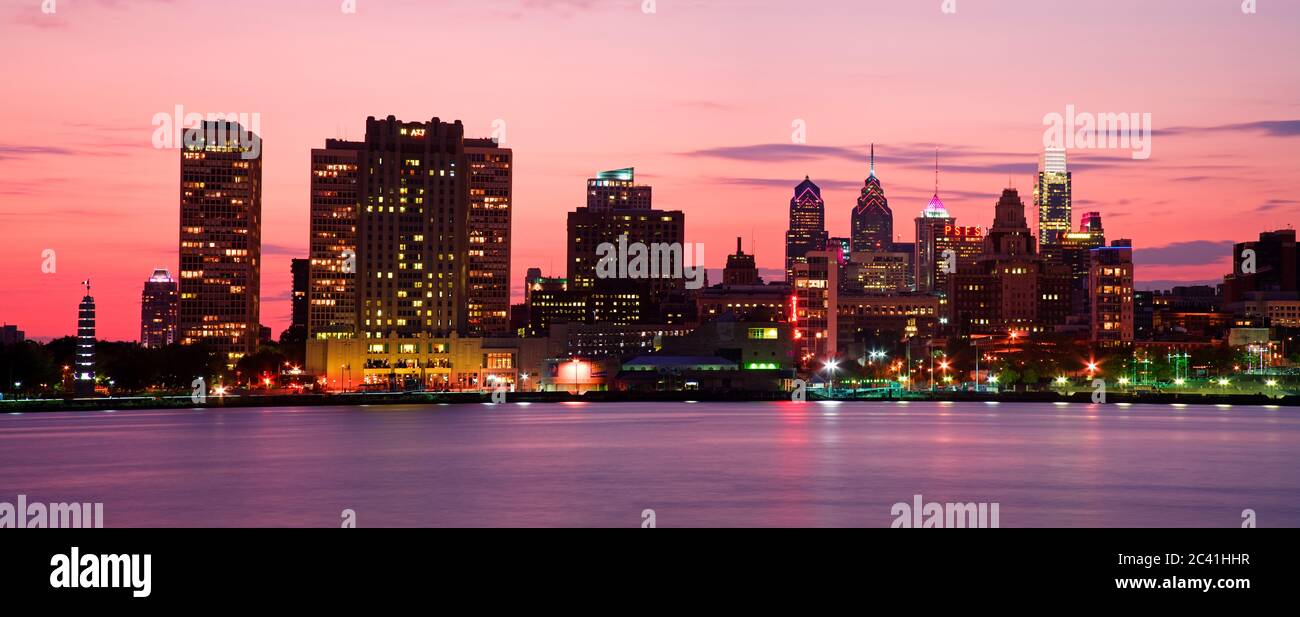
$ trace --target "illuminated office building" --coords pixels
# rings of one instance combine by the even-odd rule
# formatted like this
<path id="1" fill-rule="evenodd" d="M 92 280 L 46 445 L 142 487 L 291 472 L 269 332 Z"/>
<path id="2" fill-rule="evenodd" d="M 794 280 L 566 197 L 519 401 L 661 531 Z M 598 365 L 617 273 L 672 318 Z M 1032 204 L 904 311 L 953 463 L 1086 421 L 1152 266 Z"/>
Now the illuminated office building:
<path id="1" fill-rule="evenodd" d="M 893 216 L 879 179 L 877 178 L 874 165 L 874 145 L 872 145 L 869 175 L 865 182 L 851 216 L 852 252 L 871 251 L 891 251 L 893 242 Z"/>
<path id="2" fill-rule="evenodd" d="M 310 211 L 307 322 L 307 337 L 316 339 L 352 337 L 356 335 L 356 286 L 357 215 L 359 203 L 358 172 L 364 143 L 330 139 L 326 141 L 325 148 L 311 150 Z"/>
<path id="3" fill-rule="evenodd" d="M 141 302 L 141 327 L 140 342 L 142 346 L 150 348 L 160 348 L 177 342 L 178 326 L 178 287 L 177 282 L 166 268 L 157 268 L 146 281 L 143 288 Z"/>
<path id="4" fill-rule="evenodd" d="M 511 149 L 501 147 L 492 139 L 466 139 L 465 154 L 468 161 L 470 177 L 469 198 L 467 317 L 468 332 L 472 335 L 498 335 L 509 331 L 512 194 L 513 153 Z"/>
<path id="5" fill-rule="evenodd" d="M 1034 202 L 1038 209 L 1039 244 L 1043 247 L 1059 244 L 1063 236 L 1071 231 L 1072 223 L 1072 176 L 1067 167 L 1065 149 L 1049 148 L 1044 151 L 1034 193 Z"/>
<path id="6" fill-rule="evenodd" d="M 180 155 L 179 313 L 180 341 L 184 344 L 203 344 L 233 365 L 240 357 L 255 352 L 260 338 L 261 202 L 262 155 L 259 137 L 233 122 L 205 122 L 198 128 L 188 129 Z"/>
<path id="7" fill-rule="evenodd" d="M 806 261 L 805 257 L 809 252 L 826 250 L 828 243 L 828 235 L 825 229 L 825 203 L 821 196 L 820 187 L 814 183 L 806 176 L 804 181 L 795 187 L 794 194 L 789 206 L 789 227 L 786 233 L 786 271 L 787 281 L 793 282 L 793 271 L 795 265 Z"/>

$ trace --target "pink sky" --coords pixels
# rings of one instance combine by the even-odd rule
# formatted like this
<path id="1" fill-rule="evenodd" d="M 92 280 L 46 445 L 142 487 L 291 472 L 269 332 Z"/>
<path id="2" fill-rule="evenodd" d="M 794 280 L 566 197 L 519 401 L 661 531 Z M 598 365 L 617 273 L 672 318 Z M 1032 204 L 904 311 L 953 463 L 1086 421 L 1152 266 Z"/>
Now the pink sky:
<path id="1" fill-rule="evenodd" d="M 1300 206 L 1300 79 L 1300 3 L 1259 0 L 1258 14 L 1242 14 L 1241 0 L 956 0 L 956 14 L 942 14 L 940 0 L 763 1 L 657 0 L 655 14 L 643 13 L 641 0 L 357 0 L 357 14 L 343 14 L 340 0 L 58 0 L 56 15 L 41 14 L 41 0 L 0 1 L 0 51 L 5 59 L 0 142 L 0 322 L 16 324 L 34 338 L 74 334 L 80 280 L 94 278 L 101 339 L 136 339 L 141 285 L 155 266 L 176 270 L 178 154 L 151 147 L 153 115 L 183 104 L 187 111 L 260 113 L 264 142 L 263 321 L 278 334 L 289 323 L 289 259 L 307 253 L 309 150 L 331 137 L 360 138 L 367 115 L 463 120 L 471 134 L 489 136 L 495 119 L 506 121 L 506 144 L 516 152 L 513 279 L 516 288 L 529 265 L 557 273 L 565 267 L 564 213 L 584 202 L 584 180 L 598 170 L 632 165 L 655 190 L 656 206 L 686 211 L 688 240 L 705 243 L 707 264 L 720 269 L 739 235 L 765 268 L 781 268 L 787 204 L 794 185 L 807 174 L 824 187 L 829 232 L 847 236 L 851 208 L 866 172 L 866 145 L 876 142 L 877 168 L 903 239 L 913 239 L 912 220 L 931 196 L 933 147 L 941 148 L 943 199 L 962 225 L 989 225 L 996 196 L 1009 180 L 1029 202 L 1045 114 L 1066 110 L 1151 113 L 1156 132 L 1150 160 L 1133 161 L 1126 150 L 1072 151 L 1077 221 L 1080 211 L 1102 211 L 1109 238 L 1130 237 L 1138 248 L 1138 282 L 1217 279 L 1229 270 L 1227 243 L 1293 224 Z M 56 250 L 57 273 L 41 273 L 41 252 Z M 790 143 L 795 119 L 807 124 L 807 144 Z"/>

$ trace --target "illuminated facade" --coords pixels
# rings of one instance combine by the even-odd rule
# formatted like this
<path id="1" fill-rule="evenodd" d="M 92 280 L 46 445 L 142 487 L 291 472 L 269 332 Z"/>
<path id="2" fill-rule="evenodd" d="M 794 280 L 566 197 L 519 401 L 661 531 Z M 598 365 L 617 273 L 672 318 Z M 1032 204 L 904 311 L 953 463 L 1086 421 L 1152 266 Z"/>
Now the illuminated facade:
<path id="1" fill-rule="evenodd" d="M 501 147 L 492 139 L 467 139 L 464 145 L 470 171 L 468 250 L 467 326 L 470 335 L 501 335 L 509 330 L 510 292 L 509 279 L 510 275 L 513 153 L 510 149 Z"/>
<path id="2" fill-rule="evenodd" d="M 791 320 L 794 336 L 794 350 L 796 359 L 801 366 L 812 366 L 837 354 L 838 310 L 839 251 L 811 251 L 805 255 L 803 261 L 794 264 L 791 305 Z"/>
<path id="3" fill-rule="evenodd" d="M 845 289 L 855 292 L 880 293 L 892 293 L 910 291 L 912 285 L 913 267 L 910 256 L 905 253 L 868 251 L 853 253 L 851 260 L 842 266 L 845 272 Z"/>
<path id="4" fill-rule="evenodd" d="M 1093 249 L 1090 253 L 1089 291 L 1091 340 L 1097 342 L 1122 343 L 1133 343 L 1135 336 L 1134 270 L 1131 241 L 1117 240 L 1110 246 Z"/>
<path id="5" fill-rule="evenodd" d="M 1072 177 L 1067 168 L 1066 151 L 1060 148 L 1049 148 L 1044 151 L 1034 193 L 1034 202 L 1038 210 L 1039 243 L 1044 247 L 1059 244 L 1063 236 L 1071 231 L 1072 223 Z"/>
<path id="6" fill-rule="evenodd" d="M 870 171 L 851 215 L 851 233 L 852 249 L 854 253 L 865 251 L 891 251 L 893 242 L 893 215 L 880 182 L 875 173 L 873 144 L 871 152 Z"/>
<path id="7" fill-rule="evenodd" d="M 806 176 L 804 181 L 795 187 L 794 194 L 789 206 L 789 226 L 786 236 L 786 270 L 787 282 L 793 282 L 794 265 L 806 261 L 805 257 L 809 252 L 826 250 L 828 237 L 825 227 L 825 203 L 821 197 L 820 188 Z"/>
<path id="8" fill-rule="evenodd" d="M 1070 271 L 1068 265 L 1045 259 L 1036 252 L 1035 240 L 1025 220 L 1024 205 L 1015 189 L 1005 189 L 995 208 L 995 219 L 985 238 L 983 253 L 970 264 L 959 264 L 958 270 L 949 280 L 949 299 L 953 323 L 961 334 L 993 334 L 1050 332 L 1058 325 L 1064 324 L 1070 312 Z"/>
<path id="9" fill-rule="evenodd" d="M 587 180 L 587 209 L 594 211 L 623 210 L 650 210 L 652 206 L 652 188 L 647 185 L 636 185 L 633 167 L 614 170 L 598 172 L 597 176 Z"/>
<path id="10" fill-rule="evenodd" d="M 685 232 L 684 213 L 680 211 L 664 211 L 651 209 L 649 187 L 635 187 L 647 189 L 643 196 L 631 201 L 624 207 L 580 207 L 567 214 L 567 272 L 570 288 L 580 290 L 595 288 L 598 279 L 599 247 L 603 243 L 618 244 L 620 237 L 626 236 L 626 243 L 642 243 L 646 245 L 676 245 L 686 250 L 684 236 Z M 685 286 L 683 277 L 639 279 L 639 284 L 650 289 L 655 296 L 680 291 Z M 669 258 L 668 272 L 685 272 L 684 265 L 674 263 L 681 257 L 679 253 Z M 627 178 L 626 182 L 631 182 L 631 170 L 627 169 Z"/>
<path id="11" fill-rule="evenodd" d="M 86 293 L 78 307 L 78 321 L 74 384 L 75 395 L 79 397 L 94 396 L 96 379 L 95 362 L 96 324 L 96 307 L 94 298 L 90 294 L 90 282 L 84 282 Z"/>
<path id="12" fill-rule="evenodd" d="M 260 336 L 261 203 L 262 148 L 248 145 L 260 142 L 260 138 L 236 123 L 204 122 L 201 127 L 187 130 L 180 165 L 179 313 L 180 341 L 184 344 L 202 344 L 224 357 L 229 365 L 256 350 Z"/>
<path id="13" fill-rule="evenodd" d="M 160 348 L 177 342 L 178 328 L 178 284 L 166 268 L 157 268 L 145 282 L 142 293 L 141 310 L 141 329 L 140 342 L 142 346 L 149 348 Z"/>
<path id="14" fill-rule="evenodd" d="M 467 238 L 469 179 L 462 123 L 443 123 L 437 117 L 427 122 L 401 122 L 391 115 L 385 119 L 368 118 L 364 150 L 360 161 L 357 266 L 357 323 L 363 339 L 444 337 L 466 331 Z"/>
<path id="15" fill-rule="evenodd" d="M 359 209 L 358 172 L 364 143 L 327 139 L 325 148 L 311 150 L 310 212 L 307 337 L 318 339 L 356 336 L 356 286 L 357 214 Z"/>

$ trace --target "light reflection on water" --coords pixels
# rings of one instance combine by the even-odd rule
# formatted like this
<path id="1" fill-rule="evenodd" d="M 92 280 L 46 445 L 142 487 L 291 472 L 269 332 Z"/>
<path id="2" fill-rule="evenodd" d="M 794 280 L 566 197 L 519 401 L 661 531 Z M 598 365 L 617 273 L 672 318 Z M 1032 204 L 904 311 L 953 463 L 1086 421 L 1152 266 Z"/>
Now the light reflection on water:
<path id="1" fill-rule="evenodd" d="M 1254 407 L 1095 405 L 890 403 L 706 403 L 702 402 L 478 406 L 311 407 L 256 410 L 30 414 L 0 417 L 0 501 L 13 503 L 21 493 L 34 502 L 104 502 L 106 526 L 337 526 L 342 509 L 356 509 L 360 526 L 639 526 L 643 509 L 654 508 L 659 526 L 889 526 L 891 505 L 921 493 L 926 501 L 999 502 L 1002 526 L 1239 526 L 1241 510 L 1255 509 L 1261 526 L 1300 526 L 1300 410 Z"/>

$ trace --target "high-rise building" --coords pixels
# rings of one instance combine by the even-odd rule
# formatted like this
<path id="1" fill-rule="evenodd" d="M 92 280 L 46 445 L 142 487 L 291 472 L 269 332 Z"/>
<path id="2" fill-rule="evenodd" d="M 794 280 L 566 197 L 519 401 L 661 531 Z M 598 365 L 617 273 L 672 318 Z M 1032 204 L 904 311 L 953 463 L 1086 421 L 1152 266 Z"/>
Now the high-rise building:
<path id="1" fill-rule="evenodd" d="M 1057 244 L 1044 246 L 1041 251 L 1046 259 L 1066 264 L 1071 268 L 1071 312 L 1085 322 L 1090 312 L 1090 302 L 1089 279 L 1092 262 L 1092 250 L 1106 246 L 1105 233 L 1100 213 L 1088 212 L 1082 216 L 1079 230 L 1062 235 Z"/>
<path id="2" fill-rule="evenodd" d="M 178 328 L 178 284 L 166 268 L 157 268 L 145 282 L 142 293 L 141 312 L 141 329 L 140 342 L 142 346 L 149 348 L 160 348 L 177 342 Z"/>
<path id="3" fill-rule="evenodd" d="M 261 138 L 234 122 L 204 122 L 201 127 L 187 130 L 180 165 L 179 317 L 180 341 L 184 344 L 205 344 L 232 365 L 239 357 L 255 352 L 259 339 L 262 201 L 261 196 L 262 160 Z"/>
<path id="4" fill-rule="evenodd" d="M 498 335 L 509 331 L 512 195 L 513 154 L 511 149 L 501 147 L 493 139 L 466 139 L 465 150 L 470 172 L 468 250 L 467 324 L 470 335 Z"/>
<path id="5" fill-rule="evenodd" d="M 789 226 L 786 236 L 786 271 L 787 281 L 792 282 L 794 265 L 805 261 L 805 255 L 811 251 L 822 251 L 826 249 L 828 241 L 828 235 L 825 229 L 825 203 L 821 197 L 820 188 L 806 176 L 804 181 L 795 187 L 789 208 Z"/>
<path id="6" fill-rule="evenodd" d="M 1004 190 L 995 208 L 995 219 L 985 238 L 983 253 L 971 263 L 960 265 L 949 281 L 949 302 L 956 328 L 963 334 L 994 334 L 1047 332 L 1064 323 L 1069 313 L 1070 270 L 1068 266 L 1037 254 L 1034 238 L 1026 222 L 1023 203 L 1015 189 Z"/>
<path id="7" fill-rule="evenodd" d="M 1294 299 L 1300 296 L 1300 253 L 1297 249 L 1296 232 L 1293 228 L 1260 233 L 1258 241 L 1238 243 L 1234 246 L 1233 258 L 1233 272 L 1225 278 L 1225 303 L 1230 305 L 1250 299 Z"/>
<path id="8" fill-rule="evenodd" d="M 837 355 L 839 278 L 840 256 L 838 251 L 823 251 L 806 252 L 803 260 L 793 264 L 791 319 L 795 337 L 794 346 L 797 362 L 804 367 L 816 367 L 826 360 Z"/>
<path id="9" fill-rule="evenodd" d="M 729 255 L 723 274 L 723 284 L 727 286 L 746 285 L 761 285 L 762 283 L 756 264 L 755 255 L 744 253 L 741 242 L 741 238 L 737 238 L 737 250 L 735 254 Z"/>
<path id="10" fill-rule="evenodd" d="M 869 175 L 865 182 L 851 216 L 851 225 L 852 251 L 891 251 L 893 242 L 893 216 L 879 179 L 877 178 L 874 165 L 874 145 L 872 145 Z"/>
<path id="11" fill-rule="evenodd" d="M 844 279 L 846 284 L 840 285 L 847 291 L 858 293 L 893 293 L 911 291 L 913 267 L 908 253 L 875 251 L 861 251 L 853 253 L 850 261 L 841 266 L 847 273 Z"/>
<path id="12" fill-rule="evenodd" d="M 636 205 L 617 206 L 579 207 L 567 214 L 568 253 L 567 258 L 569 287 L 579 291 L 594 288 L 598 281 L 598 265 L 600 261 L 600 246 L 607 243 L 616 247 L 625 247 L 639 242 L 649 249 L 677 246 L 680 250 L 666 250 L 651 257 L 661 273 L 685 272 L 685 264 L 676 262 L 685 257 L 684 212 L 658 210 L 650 208 L 650 192 L 646 190 L 642 199 L 634 200 Z M 684 278 L 672 277 L 654 277 L 638 281 L 656 297 L 680 291 L 684 286 Z M 630 168 L 627 175 L 627 182 L 632 182 Z M 667 255 L 667 262 L 657 258 Z M 650 187 L 630 187 L 642 190 Z"/>
<path id="13" fill-rule="evenodd" d="M 79 397 L 94 396 L 96 379 L 95 362 L 96 324 L 96 308 L 94 299 L 90 294 L 90 280 L 83 282 L 86 292 L 78 308 L 78 321 L 74 387 L 75 395 Z"/>
<path id="14" fill-rule="evenodd" d="M 650 186 L 635 184 L 634 167 L 598 172 L 597 176 L 587 180 L 587 209 L 594 211 L 621 210 L 649 210 L 652 206 L 652 190 Z"/>
<path id="15" fill-rule="evenodd" d="M 436 118 L 426 122 L 403 122 L 390 115 L 385 119 L 368 118 L 358 186 L 359 196 L 356 295 L 359 338 L 392 338 L 444 337 L 454 333 L 464 334 L 466 329 L 467 232 L 470 177 L 464 147 L 464 129 L 460 121 L 445 123 Z"/>
<path id="16" fill-rule="evenodd" d="M 1131 240 L 1115 240 L 1110 247 L 1100 247 L 1090 251 L 1089 291 L 1090 305 L 1090 324 L 1091 340 L 1095 342 L 1130 343 L 1135 339 L 1134 271 Z"/>
<path id="17" fill-rule="evenodd" d="M 16 325 L 5 325 L 0 326 L 0 345 L 12 345 L 24 342 L 25 338 L 24 332 L 18 329 Z"/>
<path id="18" fill-rule="evenodd" d="M 309 268 L 310 259 L 291 259 L 291 277 L 292 281 L 291 300 L 291 328 L 301 328 L 304 333 L 308 320 Z"/>
<path id="19" fill-rule="evenodd" d="M 1072 177 L 1067 168 L 1066 150 L 1062 148 L 1047 148 L 1043 154 L 1034 195 L 1034 202 L 1038 209 L 1039 244 L 1045 247 L 1060 243 L 1063 236 L 1071 231 L 1072 223 Z"/>
<path id="20" fill-rule="evenodd" d="M 365 143 L 330 139 L 326 141 L 325 148 L 311 150 L 311 182 L 307 333 L 308 339 L 347 338 L 356 336 L 356 309 L 357 219 L 359 207 L 359 184 L 358 173 Z"/>

